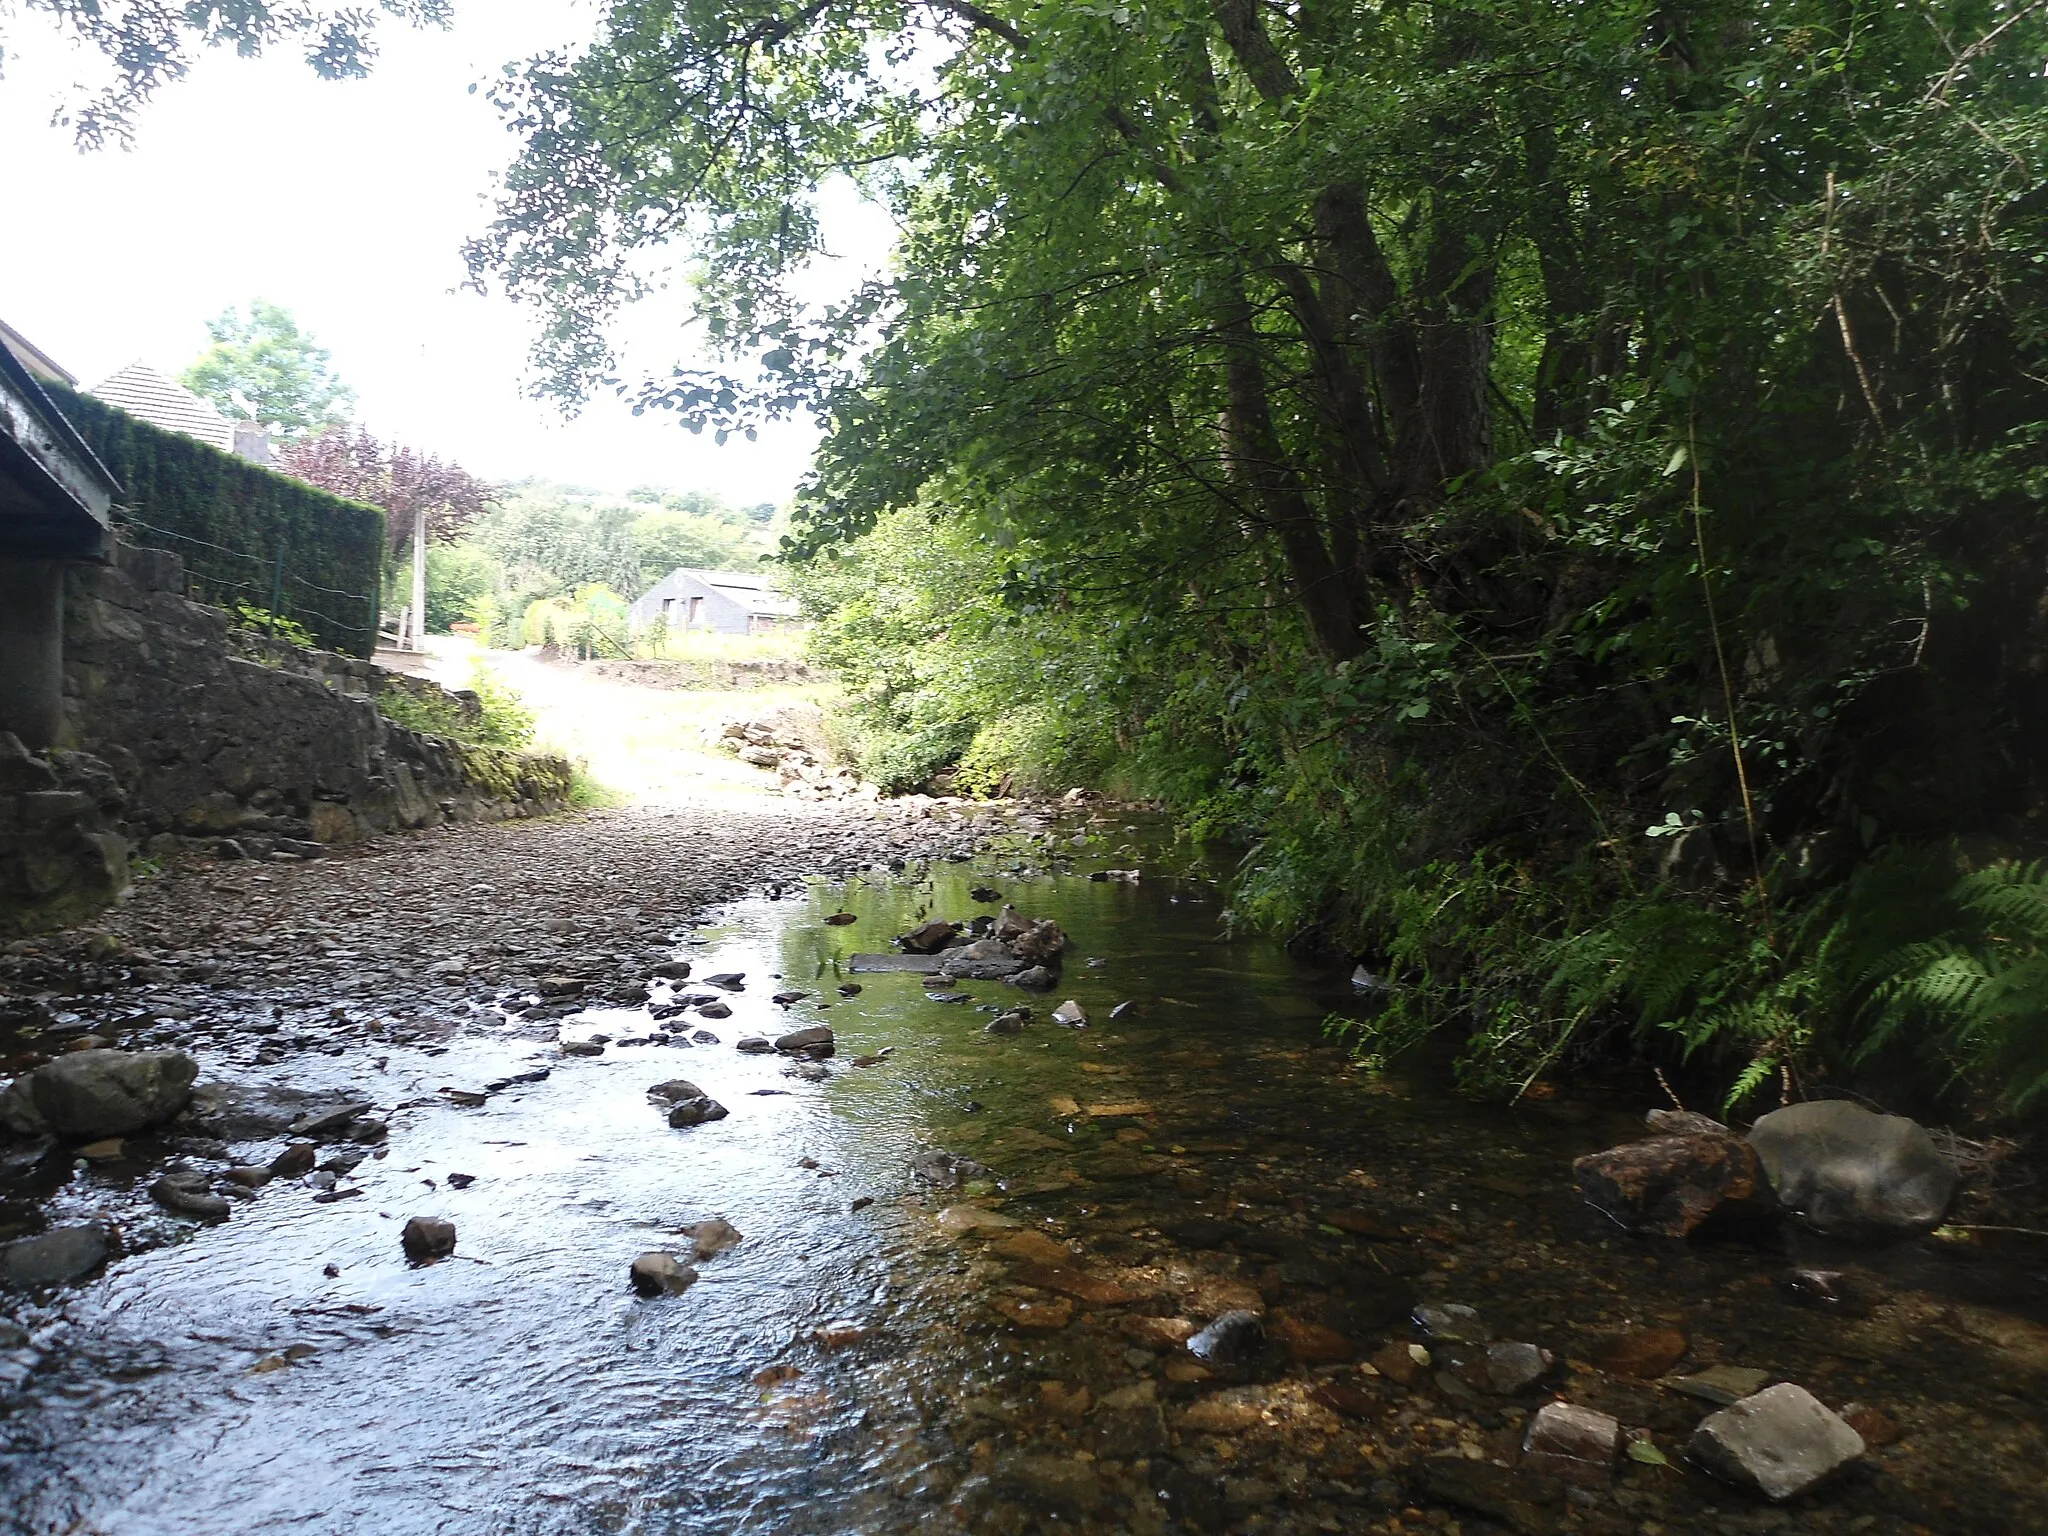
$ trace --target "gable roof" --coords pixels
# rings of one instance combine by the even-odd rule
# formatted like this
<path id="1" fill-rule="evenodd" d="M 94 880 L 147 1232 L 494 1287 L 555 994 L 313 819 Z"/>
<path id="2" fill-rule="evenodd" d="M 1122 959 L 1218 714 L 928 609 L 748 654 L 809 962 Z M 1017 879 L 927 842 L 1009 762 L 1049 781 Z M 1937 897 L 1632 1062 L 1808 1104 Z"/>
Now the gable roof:
<path id="1" fill-rule="evenodd" d="M 670 575 L 690 578 L 713 589 L 752 615 L 794 617 L 800 614 L 800 606 L 796 601 L 777 590 L 773 577 L 765 574 L 679 568 Z"/>
<path id="2" fill-rule="evenodd" d="M 54 382 L 76 388 L 77 378 L 30 341 L 12 326 L 0 319 L 0 348 L 4 348 L 32 377 L 45 382 Z"/>
<path id="3" fill-rule="evenodd" d="M 234 450 L 234 423 L 206 401 L 140 360 L 124 367 L 88 391 L 95 397 L 151 424 L 187 435 L 227 453 Z"/>

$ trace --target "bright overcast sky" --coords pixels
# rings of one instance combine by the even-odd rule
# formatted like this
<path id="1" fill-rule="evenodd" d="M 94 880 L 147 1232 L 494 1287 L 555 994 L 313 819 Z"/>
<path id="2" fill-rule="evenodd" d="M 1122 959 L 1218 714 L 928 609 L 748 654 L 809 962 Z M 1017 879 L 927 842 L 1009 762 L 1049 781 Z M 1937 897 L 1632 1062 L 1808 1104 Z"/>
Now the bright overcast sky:
<path id="1" fill-rule="evenodd" d="M 588 39 L 594 10 L 578 0 L 458 0 L 455 25 L 445 33 L 381 26 L 382 55 L 368 81 L 320 82 L 290 50 L 257 61 L 213 54 L 143 110 L 135 148 L 80 155 L 66 130 L 48 126 L 52 108 L 73 80 L 89 78 L 95 61 L 58 40 L 38 11 L 15 12 L 0 95 L 5 207 L 15 235 L 0 243 L 0 315 L 88 385 L 137 358 L 174 375 L 206 346 L 205 319 L 257 296 L 286 305 L 333 355 L 337 373 L 358 392 L 357 416 L 376 431 L 445 456 L 488 478 L 544 477 L 611 491 L 647 483 L 714 491 L 737 503 L 786 499 L 805 469 L 814 439 L 808 428 L 787 427 L 718 447 L 662 414 L 636 418 L 616 399 L 596 399 L 572 422 L 523 394 L 531 311 L 462 291 L 461 243 L 487 223 L 492 178 L 516 147 L 483 95 L 467 90 L 508 61 Z M 623 320 L 617 332 L 629 364 L 657 371 L 694 355 L 672 295 Z M 834 199 L 827 235 L 848 280 L 883 259 L 887 219 L 850 198 Z"/>

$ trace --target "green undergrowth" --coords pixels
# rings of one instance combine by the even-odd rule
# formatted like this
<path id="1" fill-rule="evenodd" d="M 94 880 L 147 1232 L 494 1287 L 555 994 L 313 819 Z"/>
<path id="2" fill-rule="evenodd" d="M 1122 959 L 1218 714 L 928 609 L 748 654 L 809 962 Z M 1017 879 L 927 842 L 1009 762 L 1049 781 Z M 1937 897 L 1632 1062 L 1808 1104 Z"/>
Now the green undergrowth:
<path id="1" fill-rule="evenodd" d="M 469 688 L 478 696 L 479 706 L 473 711 L 443 690 L 388 681 L 375 700 L 380 713 L 397 724 L 464 743 L 521 752 L 531 747 L 537 727 L 535 717 L 512 688 L 479 660 L 473 669 Z"/>

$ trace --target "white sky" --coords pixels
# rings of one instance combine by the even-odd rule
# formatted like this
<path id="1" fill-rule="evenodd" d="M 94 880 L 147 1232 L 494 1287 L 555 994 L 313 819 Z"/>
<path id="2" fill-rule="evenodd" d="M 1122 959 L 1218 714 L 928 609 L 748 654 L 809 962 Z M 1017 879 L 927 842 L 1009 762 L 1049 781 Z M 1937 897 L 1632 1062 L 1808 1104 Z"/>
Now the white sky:
<path id="1" fill-rule="evenodd" d="M 256 61 L 210 54 L 141 113 L 135 149 L 80 154 L 49 115 L 68 85 L 92 77 L 96 60 L 58 39 L 39 12 L 14 13 L 0 91 L 0 202 L 12 231 L 0 244 L 0 315 L 88 386 L 136 358 L 175 375 L 207 345 L 204 320 L 258 296 L 285 305 L 332 355 L 337 373 L 357 391 L 356 415 L 377 432 L 445 456 L 492 480 L 534 475 L 612 491 L 647 482 L 716 492 L 739 504 L 786 498 L 804 473 L 815 439 L 807 425 L 764 430 L 758 443 L 693 436 L 664 413 L 637 418 L 607 395 L 571 421 L 523 394 L 532 311 L 462 291 L 461 243 L 487 223 L 493 177 L 517 147 L 484 97 L 467 90 L 509 61 L 588 39 L 595 15 L 581 0 L 466 0 L 447 33 L 380 26 L 381 55 L 368 81 L 321 82 L 290 49 Z M 838 290 L 883 261 L 891 232 L 885 215 L 847 195 L 829 199 L 827 239 L 840 259 L 825 286 Z M 628 364 L 659 372 L 696 354 L 680 323 L 680 294 L 654 300 L 617 327 Z"/>

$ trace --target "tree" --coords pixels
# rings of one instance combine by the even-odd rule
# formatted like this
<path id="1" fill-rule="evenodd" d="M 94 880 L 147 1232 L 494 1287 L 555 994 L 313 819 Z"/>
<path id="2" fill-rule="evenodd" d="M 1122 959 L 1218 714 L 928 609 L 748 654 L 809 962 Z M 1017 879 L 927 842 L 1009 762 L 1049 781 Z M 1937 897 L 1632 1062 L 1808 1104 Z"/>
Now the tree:
<path id="1" fill-rule="evenodd" d="M 416 523 L 423 523 L 427 540 L 440 545 L 456 542 L 494 503 L 500 490 L 455 464 L 402 445 L 384 443 L 363 426 L 336 428 L 286 445 L 279 457 L 280 470 L 331 492 L 380 507 L 386 511 L 390 556 L 396 557 L 413 538 Z"/>
<path id="2" fill-rule="evenodd" d="M 246 58 L 287 42 L 299 43 L 314 74 L 329 80 L 366 76 L 376 55 L 374 31 L 379 11 L 417 26 L 445 26 L 453 15 L 451 0 L 380 0 L 378 7 L 274 4 L 267 0 L 239 0 L 235 5 L 177 5 L 158 0 L 27 0 L 27 9 L 48 13 L 61 31 L 103 56 L 117 77 L 97 93 L 83 94 L 57 112 L 56 124 L 71 127 L 81 149 L 132 142 L 136 115 L 160 87 L 184 77 L 199 49 L 230 47 Z"/>
<path id="3" fill-rule="evenodd" d="M 383 444 L 364 427 L 338 428 L 289 444 L 279 463 L 283 470 L 327 490 L 384 508 L 392 558 L 411 541 L 411 599 L 407 612 L 410 630 L 400 638 L 418 648 L 425 634 L 427 617 L 427 545 L 452 543 L 485 513 L 497 493 L 494 487 L 453 464 L 403 446 Z"/>
<path id="4" fill-rule="evenodd" d="M 206 325 L 213 343 L 181 376 L 181 382 L 233 418 L 258 421 L 281 438 L 290 439 L 340 426 L 355 394 L 331 372 L 331 353 L 303 331 L 285 308 L 260 299 L 251 302 L 246 322 L 233 307 Z"/>

